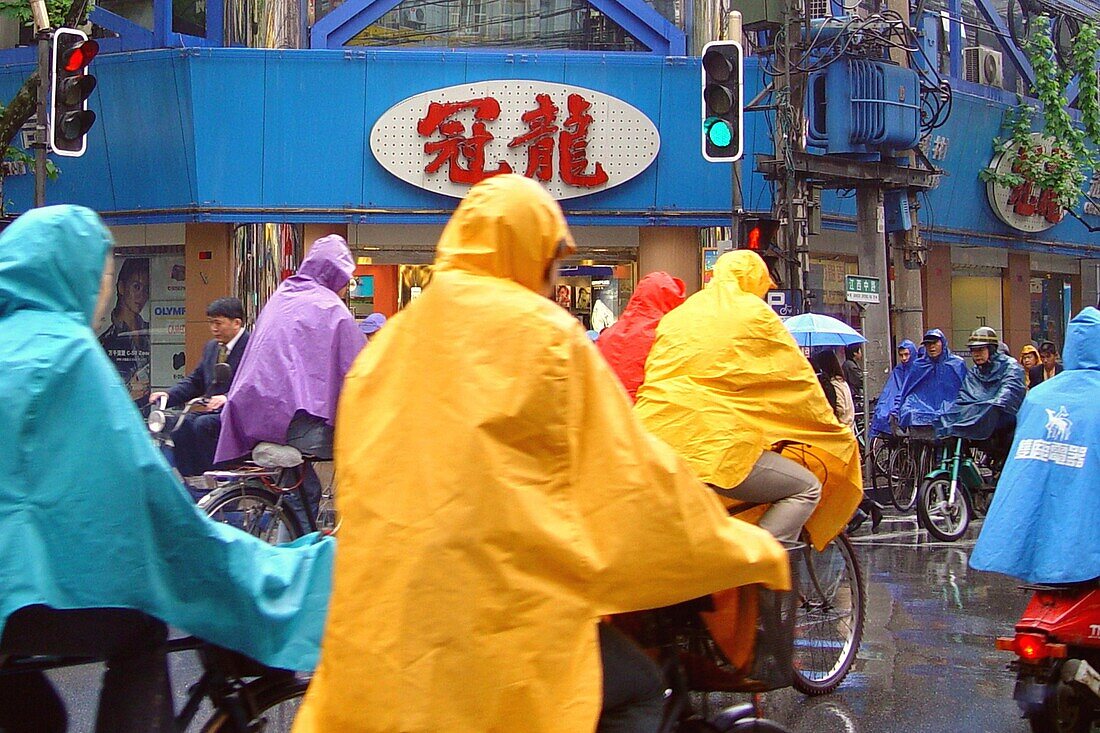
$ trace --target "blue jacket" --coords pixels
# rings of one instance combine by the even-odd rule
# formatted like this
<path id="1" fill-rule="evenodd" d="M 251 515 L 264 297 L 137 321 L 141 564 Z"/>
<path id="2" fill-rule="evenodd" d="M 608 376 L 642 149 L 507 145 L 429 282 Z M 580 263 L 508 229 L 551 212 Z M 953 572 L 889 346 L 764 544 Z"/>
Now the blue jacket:
<path id="1" fill-rule="evenodd" d="M 1032 583 L 1073 583 L 1100 577 L 1100 492 L 1097 482 L 1100 471 L 1100 338 L 1100 311 L 1088 306 L 1067 327 L 1063 373 L 1030 389 L 1018 414 L 1015 439 L 969 564 L 974 568 L 1001 573 Z"/>
<path id="2" fill-rule="evenodd" d="M 891 372 L 876 403 L 871 422 L 871 435 L 879 434 L 890 435 L 891 431 L 889 417 L 891 413 L 895 413 L 902 386 L 909 371 L 917 358 L 917 347 L 911 340 L 905 339 L 899 344 L 898 349 L 904 348 L 909 350 L 910 358 L 909 362 L 897 364 Z"/>
<path id="3" fill-rule="evenodd" d="M 197 397 L 207 397 L 226 394 L 237 371 L 249 338 L 248 331 L 242 331 L 237 342 L 227 358 L 227 362 L 233 372 L 228 384 L 215 386 L 214 368 L 217 362 L 219 342 L 212 338 L 205 346 L 199 365 L 186 377 L 168 391 L 167 407 L 175 407 Z"/>
<path id="4" fill-rule="evenodd" d="M 908 373 L 902 386 L 897 405 L 898 424 L 904 428 L 915 426 L 932 426 L 940 415 L 952 408 L 957 398 L 967 370 L 962 359 L 950 352 L 946 338 L 940 329 L 931 329 L 925 333 L 925 338 L 935 338 L 941 341 L 943 348 L 941 355 L 934 360 L 927 354 L 927 350 L 916 359 Z"/>
<path id="5" fill-rule="evenodd" d="M 28 211 L 0 234 L 0 435 L 0 563 L 0 634 L 11 612 L 36 603 L 60 609 L 119 607 L 141 610 L 176 627 L 274 666 L 310 669 L 317 659 L 330 586 L 334 541 L 310 536 L 292 546 L 274 547 L 203 515 L 196 507 L 153 443 L 117 372 L 89 328 L 112 239 L 96 213 L 82 207 L 56 206 Z"/>

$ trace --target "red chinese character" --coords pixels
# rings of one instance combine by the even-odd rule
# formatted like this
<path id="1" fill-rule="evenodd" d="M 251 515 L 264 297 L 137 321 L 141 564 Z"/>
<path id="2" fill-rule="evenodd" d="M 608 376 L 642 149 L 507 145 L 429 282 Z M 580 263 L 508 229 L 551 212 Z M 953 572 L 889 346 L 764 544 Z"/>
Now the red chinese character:
<path id="1" fill-rule="evenodd" d="M 528 148 L 527 168 L 524 176 L 546 182 L 551 179 L 553 172 L 553 156 L 555 145 L 555 136 L 559 130 L 556 120 L 558 113 L 558 109 L 547 94 L 537 94 L 536 99 L 537 107 L 523 114 L 521 120 L 530 128 L 529 132 L 516 137 L 509 143 L 509 147 L 515 147 L 526 144 Z"/>
<path id="2" fill-rule="evenodd" d="M 1032 193 L 1033 189 L 1033 182 L 1025 180 L 1010 190 L 1007 204 L 1012 207 L 1014 212 L 1021 216 L 1031 216 L 1036 213 L 1037 199 Z"/>
<path id="3" fill-rule="evenodd" d="M 567 101 L 569 115 L 564 122 L 559 141 L 559 161 L 560 177 L 566 184 L 582 187 L 594 187 L 607 183 L 608 177 L 601 164 L 597 162 L 593 173 L 584 173 L 590 164 L 587 158 L 587 132 L 594 118 L 586 112 L 592 104 L 577 94 L 570 94 Z"/>
<path id="4" fill-rule="evenodd" d="M 510 166 L 502 161 L 495 170 L 485 171 L 485 146 L 495 138 L 487 130 L 485 122 L 496 120 L 500 113 L 499 103 L 490 97 L 460 102 L 440 103 L 432 102 L 426 115 L 418 121 L 417 132 L 424 137 L 429 137 L 437 131 L 443 136 L 442 140 L 425 142 L 424 152 L 437 155 L 425 168 L 425 172 L 434 173 L 447 163 L 449 180 L 454 183 L 473 185 L 493 175 L 512 172 Z M 472 131 L 467 137 L 465 124 L 450 117 L 465 109 L 473 109 L 475 121 L 472 126 Z M 467 164 L 465 168 L 462 164 L 463 159 Z"/>

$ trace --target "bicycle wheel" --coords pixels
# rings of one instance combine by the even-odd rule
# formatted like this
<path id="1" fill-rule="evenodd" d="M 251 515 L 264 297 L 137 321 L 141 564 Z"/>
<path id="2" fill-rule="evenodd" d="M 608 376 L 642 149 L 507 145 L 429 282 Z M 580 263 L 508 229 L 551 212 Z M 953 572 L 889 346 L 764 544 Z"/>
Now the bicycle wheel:
<path id="1" fill-rule="evenodd" d="M 951 497 L 951 481 L 946 478 L 940 478 L 924 482 L 920 491 L 917 504 L 917 512 L 920 523 L 931 535 L 944 542 L 953 542 L 964 535 L 969 524 L 973 511 L 970 498 L 967 491 L 960 486 L 956 487 L 953 501 Z"/>
<path id="2" fill-rule="evenodd" d="M 273 682 L 261 678 L 247 684 L 240 690 L 239 699 L 246 708 L 249 726 L 242 730 L 233 718 L 234 711 L 217 708 L 202 729 L 202 733 L 244 733 L 248 731 L 262 731 L 266 733 L 290 733 L 309 680 L 294 677 Z"/>
<path id="3" fill-rule="evenodd" d="M 840 534 L 820 553 L 809 546 L 801 552 L 802 564 L 798 573 L 798 606 L 795 626 L 794 667 L 794 687 L 806 695 L 819 695 L 832 692 L 845 678 L 857 655 L 863 631 L 866 598 L 862 574 L 851 543 L 845 534 Z"/>
<path id="4" fill-rule="evenodd" d="M 891 450 L 889 445 L 885 439 L 880 435 L 876 435 L 871 439 L 870 450 L 871 460 L 879 474 L 885 476 L 889 476 L 889 464 L 891 456 Z"/>
<path id="5" fill-rule="evenodd" d="M 889 476 L 892 502 L 899 511 L 906 512 L 912 510 L 916 499 L 916 491 L 918 479 L 918 473 L 917 457 L 913 455 L 913 450 L 908 442 L 898 448 L 890 457 Z"/>
<path id="6" fill-rule="evenodd" d="M 295 540 L 304 534 L 294 513 L 284 500 L 283 495 L 259 484 L 243 483 L 226 486 L 213 491 L 199 502 L 199 508 L 216 521 L 234 526 L 270 544 L 279 544 Z"/>

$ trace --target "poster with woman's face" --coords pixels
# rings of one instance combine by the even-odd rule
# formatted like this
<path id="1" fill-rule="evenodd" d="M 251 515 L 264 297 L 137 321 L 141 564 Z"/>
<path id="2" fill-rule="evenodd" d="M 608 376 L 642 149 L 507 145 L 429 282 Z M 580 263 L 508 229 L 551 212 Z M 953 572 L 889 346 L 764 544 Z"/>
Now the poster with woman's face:
<path id="1" fill-rule="evenodd" d="M 570 285 L 560 284 L 556 287 L 555 294 L 555 300 L 558 305 L 566 309 L 571 309 L 573 300 L 573 289 Z"/>
<path id="2" fill-rule="evenodd" d="M 149 326 L 150 258 L 115 256 L 116 277 L 114 305 L 104 322 L 100 325 L 99 342 L 118 369 L 132 397 L 136 402 L 144 403 L 150 391 L 150 341 Z"/>

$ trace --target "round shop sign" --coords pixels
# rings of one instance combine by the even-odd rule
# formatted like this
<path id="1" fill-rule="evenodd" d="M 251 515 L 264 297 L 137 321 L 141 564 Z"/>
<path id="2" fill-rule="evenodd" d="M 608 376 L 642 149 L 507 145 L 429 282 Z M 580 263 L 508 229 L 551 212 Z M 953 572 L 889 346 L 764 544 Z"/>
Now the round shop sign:
<path id="1" fill-rule="evenodd" d="M 1025 181 L 1015 186 L 1008 186 L 990 179 L 987 183 L 987 193 L 990 204 L 997 217 L 1009 226 L 1022 232 L 1035 233 L 1049 229 L 1061 221 L 1064 212 L 1051 189 L 1042 188 L 1030 181 Z M 989 166 L 997 174 L 1002 175 L 1019 171 L 1018 156 L 1021 150 L 1007 150 L 996 155 Z M 1033 148 L 1051 152 L 1055 144 L 1054 140 L 1034 132 L 1031 136 Z"/>
<path id="2" fill-rule="evenodd" d="M 438 89 L 406 98 L 386 111 L 371 129 L 370 144 L 375 159 L 389 172 L 412 185 L 444 195 L 461 198 L 472 185 L 495 174 L 512 172 L 537 180 L 557 199 L 574 198 L 615 187 L 646 171 L 657 155 L 660 143 L 658 129 L 641 111 L 617 98 L 593 90 L 561 84 L 527 80 L 491 80 Z"/>

